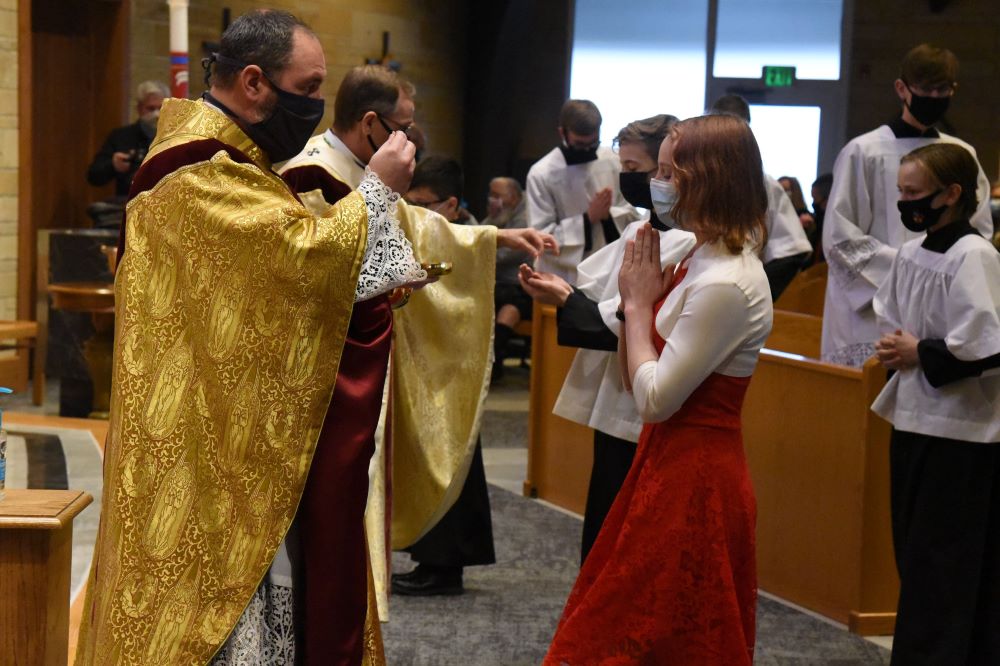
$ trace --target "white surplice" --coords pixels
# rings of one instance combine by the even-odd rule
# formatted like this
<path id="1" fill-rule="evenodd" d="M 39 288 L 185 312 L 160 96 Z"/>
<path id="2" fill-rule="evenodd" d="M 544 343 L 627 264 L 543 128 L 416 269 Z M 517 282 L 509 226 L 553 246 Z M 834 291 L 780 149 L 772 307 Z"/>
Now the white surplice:
<path id="1" fill-rule="evenodd" d="M 898 198 L 897 180 L 900 158 L 916 148 L 940 141 L 959 144 L 975 155 L 974 149 L 963 141 L 942 133 L 939 138 L 897 138 L 889 126 L 885 125 L 852 140 L 841 151 L 834 166 L 832 187 L 825 216 L 822 242 L 829 269 L 825 301 L 822 337 L 822 358 L 829 362 L 859 367 L 872 353 L 878 334 L 871 300 L 888 273 L 898 249 L 907 241 L 922 235 L 907 231 L 902 224 L 897 206 Z M 980 204 L 970 223 L 984 236 L 992 236 L 992 221 L 989 208 L 989 183 L 980 167 L 977 194 Z"/>
<path id="2" fill-rule="evenodd" d="M 610 187 L 613 193 L 610 214 L 620 234 L 630 222 L 639 219 L 639 213 L 623 199 L 619 189 L 620 164 L 617 155 L 609 148 L 599 147 L 596 160 L 576 165 L 567 165 L 561 150 L 557 146 L 535 163 L 528 171 L 526 193 L 528 223 L 532 228 L 553 234 L 560 245 L 560 255 L 542 255 L 536 261 L 535 269 L 560 275 L 572 284 L 576 283 L 576 268 L 581 261 L 606 245 L 603 228 L 599 221 L 591 224 L 592 247 L 589 251 L 585 250 L 584 216 L 591 200 L 597 192 Z"/>
<path id="3" fill-rule="evenodd" d="M 942 254 L 921 247 L 921 239 L 909 241 L 901 248 L 887 277 L 873 299 L 880 333 L 890 333 L 900 328 L 920 339 L 943 339 L 949 351 L 961 361 L 981 360 L 1000 353 L 1000 255 L 987 240 L 977 235 L 966 235 Z M 981 376 L 964 378 L 937 388 L 931 386 L 920 366 L 895 372 L 871 408 L 901 431 L 972 442 L 1000 442 L 1000 368 L 985 372 Z"/>

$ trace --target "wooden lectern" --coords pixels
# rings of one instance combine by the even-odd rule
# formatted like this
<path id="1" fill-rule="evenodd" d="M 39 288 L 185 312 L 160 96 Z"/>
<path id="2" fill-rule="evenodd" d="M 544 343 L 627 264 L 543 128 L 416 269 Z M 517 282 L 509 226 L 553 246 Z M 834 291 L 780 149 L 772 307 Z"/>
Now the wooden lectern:
<path id="1" fill-rule="evenodd" d="M 5 498 L 0 501 L 0 663 L 65 666 L 68 661 L 68 634 L 72 545 L 72 520 L 94 499 L 86 492 L 66 490 L 7 490 Z"/>

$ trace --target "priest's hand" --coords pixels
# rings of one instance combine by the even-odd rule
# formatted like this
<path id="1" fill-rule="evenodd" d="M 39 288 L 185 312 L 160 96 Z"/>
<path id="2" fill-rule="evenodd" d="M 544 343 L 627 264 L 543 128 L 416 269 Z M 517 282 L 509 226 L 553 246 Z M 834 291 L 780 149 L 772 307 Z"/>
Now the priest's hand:
<path id="1" fill-rule="evenodd" d="M 555 274 L 536 271 L 526 264 L 521 264 L 518 276 L 521 286 L 532 299 L 541 303 L 561 307 L 565 304 L 573 289 L 565 280 Z"/>
<path id="2" fill-rule="evenodd" d="M 660 262 L 659 233 L 653 230 L 650 224 L 646 223 L 637 231 L 635 239 L 627 243 L 618 279 L 623 311 L 628 316 L 630 310 L 651 311 L 653 305 L 666 291 L 673 277 L 674 264 L 669 264 L 661 269 Z"/>
<path id="3" fill-rule="evenodd" d="M 400 131 L 394 131 L 390 135 L 388 140 L 378 149 L 369 162 L 368 167 L 394 192 L 401 194 L 407 192 L 415 167 L 415 148 L 413 143 L 409 141 L 404 133 Z"/>
<path id="4" fill-rule="evenodd" d="M 545 252 L 555 255 L 559 254 L 558 241 L 550 234 L 530 228 L 516 228 L 512 229 L 499 229 L 497 233 L 497 247 L 503 247 L 537 256 Z"/>
<path id="5" fill-rule="evenodd" d="M 917 348 L 919 340 L 910 333 L 897 329 L 894 333 L 883 336 L 875 345 L 876 355 L 879 361 L 887 368 L 895 370 L 903 370 L 919 366 L 919 357 Z"/>

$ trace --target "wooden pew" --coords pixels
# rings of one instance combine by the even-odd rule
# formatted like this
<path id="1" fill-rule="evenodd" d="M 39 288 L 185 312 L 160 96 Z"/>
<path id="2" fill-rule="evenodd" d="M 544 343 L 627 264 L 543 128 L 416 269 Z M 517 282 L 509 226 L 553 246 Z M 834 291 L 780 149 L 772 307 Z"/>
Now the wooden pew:
<path id="1" fill-rule="evenodd" d="M 524 495 L 545 500 L 579 514 L 583 514 L 593 458 L 593 430 L 551 414 L 552 410 L 577 349 L 557 345 L 556 308 L 535 303 L 533 311 L 529 422 L 529 443 L 527 477 L 524 483 Z"/>
<path id="2" fill-rule="evenodd" d="M 758 505 L 757 544 L 759 588 L 848 625 L 852 632 L 868 635 L 892 633 L 898 589 L 891 539 L 888 456 L 890 426 L 868 409 L 885 383 L 885 371 L 872 359 L 861 369 L 829 364 L 765 348 L 753 377 L 743 409 L 744 441 Z"/>
<path id="3" fill-rule="evenodd" d="M 812 315 L 822 317 L 824 308 L 826 284 L 828 272 L 826 263 L 820 263 L 812 266 L 796 275 L 792 281 L 774 304 L 775 309 Z"/>

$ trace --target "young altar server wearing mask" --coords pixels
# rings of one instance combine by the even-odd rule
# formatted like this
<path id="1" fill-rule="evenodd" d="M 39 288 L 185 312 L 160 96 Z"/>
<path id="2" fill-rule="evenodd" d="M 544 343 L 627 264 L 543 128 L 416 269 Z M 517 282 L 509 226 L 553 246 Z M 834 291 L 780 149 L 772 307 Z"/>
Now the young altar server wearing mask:
<path id="1" fill-rule="evenodd" d="M 892 657 L 892 664 L 1000 664 L 1000 366 L 1000 254 L 968 222 L 977 209 L 978 164 L 969 152 L 954 143 L 939 143 L 921 147 L 903 157 L 898 176 L 902 225 L 911 232 L 927 234 L 904 243 L 872 302 L 882 337 L 875 346 L 882 364 L 896 371 L 871 408 L 893 424 L 890 457 L 893 538 L 901 586 Z"/>
<path id="2" fill-rule="evenodd" d="M 633 206 L 650 211 L 648 218 L 628 225 L 619 239 L 595 252 L 578 266 L 577 286 L 573 287 L 557 275 L 533 270 L 522 264 L 519 278 L 526 292 L 540 302 L 558 306 L 558 344 L 579 348 L 553 410 L 556 415 L 594 429 L 593 463 L 584 516 L 580 562 L 585 560 L 631 467 L 642 425 L 634 400 L 623 388 L 617 352 L 621 323 L 615 316 L 620 304 L 617 279 L 627 242 L 635 238 L 636 231 L 648 222 L 659 232 L 661 260 L 664 265 L 679 263 L 695 245 L 693 233 L 674 228 L 662 181 L 650 180 L 657 170 L 657 156 L 662 142 L 678 119 L 673 115 L 661 114 L 630 123 L 620 131 L 615 140 L 621 167 L 619 182 L 623 197 Z"/>
<path id="3" fill-rule="evenodd" d="M 908 230 L 900 222 L 896 184 L 900 157 L 919 147 L 938 142 L 957 143 L 976 156 L 971 146 L 934 128 L 944 114 L 957 87 L 958 60 L 948 49 L 922 44 L 908 52 L 902 63 L 900 77 L 894 83 L 896 93 L 902 103 L 901 115 L 891 122 L 852 140 L 841 150 L 834 167 L 833 185 L 827 207 L 822 239 L 823 251 L 829 265 L 823 321 L 822 356 L 825 361 L 858 367 L 873 354 L 873 343 L 878 337 L 871 299 L 885 279 L 898 249 L 907 241 L 918 237 L 921 232 Z M 969 214 L 971 225 L 984 235 L 990 235 L 992 228 L 988 200 L 988 180 L 980 167 L 975 185 L 979 206 Z"/>
<path id="4" fill-rule="evenodd" d="M 559 257 L 540 257 L 535 266 L 540 270 L 560 275 L 571 283 L 575 283 L 577 265 L 594 252 L 619 238 L 625 227 L 639 217 L 637 211 L 625 201 L 618 188 L 619 161 L 611 150 L 600 146 L 601 113 L 592 101 L 570 99 L 565 102 L 560 112 L 558 129 L 562 143 L 535 163 L 528 172 L 526 190 L 527 214 L 530 227 L 554 235 L 561 249 Z"/>

